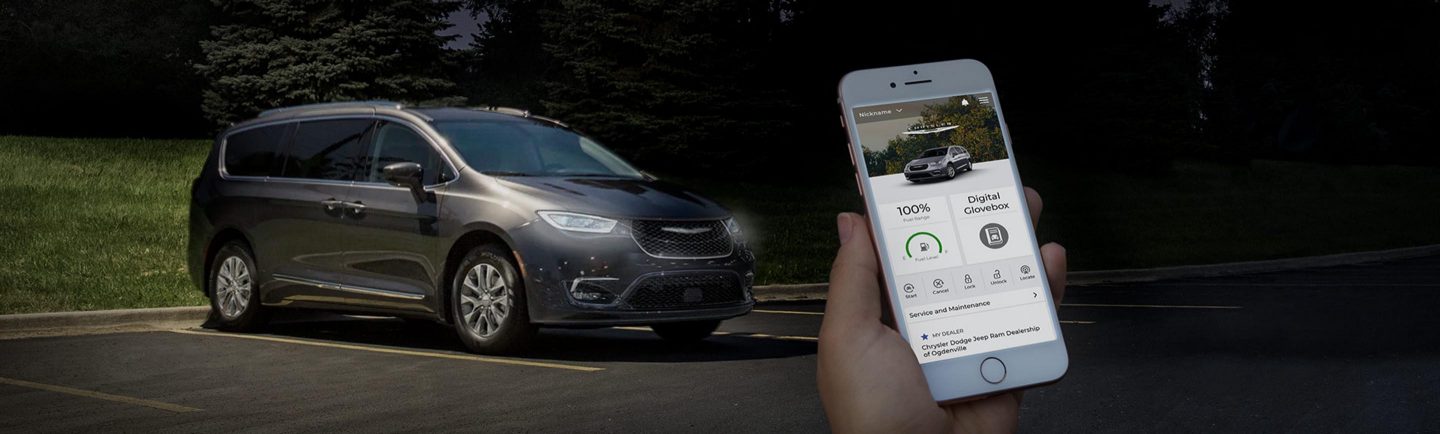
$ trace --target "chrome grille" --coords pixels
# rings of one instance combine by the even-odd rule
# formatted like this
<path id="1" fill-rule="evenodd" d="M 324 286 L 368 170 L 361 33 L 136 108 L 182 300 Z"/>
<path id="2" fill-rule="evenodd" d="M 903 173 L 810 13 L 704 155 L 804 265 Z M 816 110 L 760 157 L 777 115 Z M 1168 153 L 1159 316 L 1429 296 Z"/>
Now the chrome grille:
<path id="1" fill-rule="evenodd" d="M 735 274 L 726 272 L 713 273 L 691 273 L 653 276 L 643 278 L 637 282 L 626 300 L 627 304 L 634 309 L 684 309 L 740 303 L 746 301 L 739 279 Z"/>
<path id="2" fill-rule="evenodd" d="M 715 258 L 729 256 L 733 249 L 733 242 L 725 226 L 723 221 L 658 221 L 641 220 L 631 222 L 632 237 L 645 253 L 658 258 L 673 259 L 692 259 Z"/>

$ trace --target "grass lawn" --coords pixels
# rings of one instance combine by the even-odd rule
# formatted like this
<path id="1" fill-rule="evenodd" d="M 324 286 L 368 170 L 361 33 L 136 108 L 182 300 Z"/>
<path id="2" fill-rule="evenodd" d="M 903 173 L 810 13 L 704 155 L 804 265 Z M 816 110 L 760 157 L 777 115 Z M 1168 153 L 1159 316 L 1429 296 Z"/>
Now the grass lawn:
<path id="1" fill-rule="evenodd" d="M 189 181 L 198 173 L 209 147 L 209 141 L 191 140 L 58 139 L 0 136 L 0 240 L 0 314 L 10 313 L 194 305 L 204 304 L 204 297 L 190 286 L 185 268 L 186 220 Z"/>
<path id="2" fill-rule="evenodd" d="M 1293 257 L 1440 243 L 1440 199 L 1440 168 L 1350 167 L 1263 161 L 1242 166 L 1186 161 L 1164 176 L 1148 177 L 1060 166 L 1022 165 L 1023 175 L 1047 200 L 1039 237 L 1064 243 L 1069 250 L 1072 270 L 1151 267 Z M 189 284 L 184 263 L 188 187 L 209 148 L 206 140 L 57 139 L 0 136 L 0 314 L 30 312 L 196 305 L 206 302 Z M 834 213 L 862 208 L 848 172 L 826 177 L 831 181 L 773 182 L 692 179 L 661 174 L 664 179 L 694 188 L 735 210 L 759 254 L 758 284 L 822 282 L 826 279 L 835 248 Z"/>

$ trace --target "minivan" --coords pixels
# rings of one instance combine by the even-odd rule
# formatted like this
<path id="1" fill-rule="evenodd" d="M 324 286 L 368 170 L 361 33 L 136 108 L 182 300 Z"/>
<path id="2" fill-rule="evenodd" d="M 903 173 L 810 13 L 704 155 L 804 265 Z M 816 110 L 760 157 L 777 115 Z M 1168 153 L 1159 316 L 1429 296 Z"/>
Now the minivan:
<path id="1" fill-rule="evenodd" d="M 952 179 L 961 171 L 973 171 L 973 163 L 970 155 L 964 147 L 958 146 L 948 146 L 928 149 L 922 152 L 917 158 L 906 163 L 904 167 L 904 174 L 907 180 L 915 182 L 938 179 Z"/>
<path id="2" fill-rule="evenodd" d="M 390 102 L 353 102 L 309 105 L 272 110 L 222 131 L 192 187 L 189 221 L 188 265 L 193 282 L 211 299 L 212 321 L 221 329 L 244 331 L 260 328 L 275 308 L 304 308 L 389 316 L 451 325 L 470 351 L 503 354 L 524 347 L 538 327 L 650 326 L 664 340 L 693 341 L 712 335 L 721 321 L 748 313 L 752 309 L 755 259 L 738 224 L 727 209 L 712 200 L 642 172 L 594 140 L 558 121 L 515 109 L 413 108 Z"/>

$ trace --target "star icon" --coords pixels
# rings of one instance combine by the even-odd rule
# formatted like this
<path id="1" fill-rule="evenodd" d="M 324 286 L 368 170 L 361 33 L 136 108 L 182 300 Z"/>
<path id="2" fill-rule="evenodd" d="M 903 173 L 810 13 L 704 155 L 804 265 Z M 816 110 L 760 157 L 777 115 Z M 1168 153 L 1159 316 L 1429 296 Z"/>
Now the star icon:
<path id="1" fill-rule="evenodd" d="M 928 334 L 922 334 L 922 340 L 928 340 Z"/>

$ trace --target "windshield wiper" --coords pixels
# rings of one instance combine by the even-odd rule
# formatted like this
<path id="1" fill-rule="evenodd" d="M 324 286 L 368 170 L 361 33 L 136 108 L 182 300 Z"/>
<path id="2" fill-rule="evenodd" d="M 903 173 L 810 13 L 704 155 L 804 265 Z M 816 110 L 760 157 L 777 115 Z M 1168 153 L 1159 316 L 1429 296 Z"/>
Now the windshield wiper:
<path id="1" fill-rule="evenodd" d="M 630 176 L 618 174 L 589 173 L 582 173 L 578 174 L 562 174 L 558 176 L 571 177 L 604 177 L 627 178 L 635 178 Z"/>

